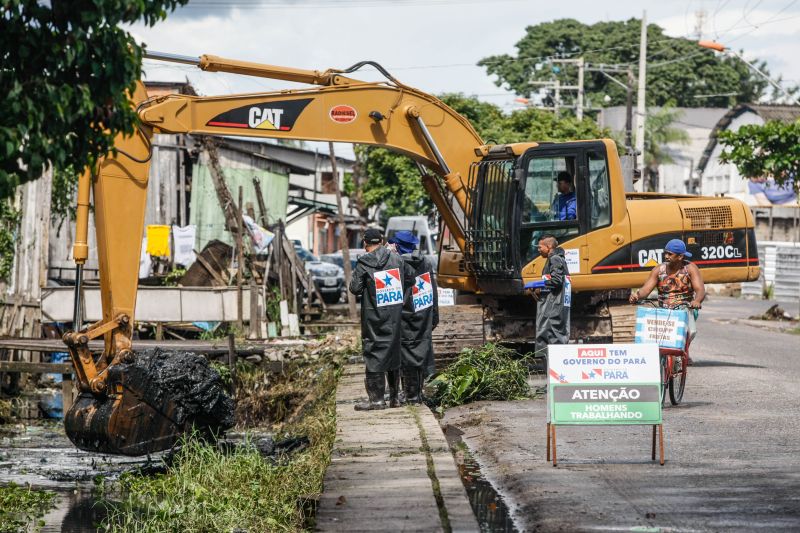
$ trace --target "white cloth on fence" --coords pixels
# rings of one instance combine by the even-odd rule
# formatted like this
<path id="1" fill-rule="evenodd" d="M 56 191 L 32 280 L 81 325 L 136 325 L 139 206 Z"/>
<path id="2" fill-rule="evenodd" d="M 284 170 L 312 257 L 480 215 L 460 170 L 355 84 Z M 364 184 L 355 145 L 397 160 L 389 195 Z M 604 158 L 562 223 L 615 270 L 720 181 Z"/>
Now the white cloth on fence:
<path id="1" fill-rule="evenodd" d="M 147 238 L 143 236 L 142 242 L 139 265 L 139 271 L 138 276 L 140 279 L 149 277 L 151 272 L 152 262 L 150 256 L 147 252 Z"/>
<path id="2" fill-rule="evenodd" d="M 196 259 L 194 250 L 196 235 L 196 225 L 190 225 L 183 227 L 172 225 L 172 234 L 174 249 L 174 262 L 188 268 Z"/>

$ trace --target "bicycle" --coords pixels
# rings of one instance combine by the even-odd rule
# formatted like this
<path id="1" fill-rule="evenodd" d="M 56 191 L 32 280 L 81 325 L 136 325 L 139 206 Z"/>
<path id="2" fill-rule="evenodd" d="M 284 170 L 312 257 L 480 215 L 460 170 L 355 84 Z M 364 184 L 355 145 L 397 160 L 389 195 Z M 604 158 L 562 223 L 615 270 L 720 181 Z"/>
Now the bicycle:
<path id="1" fill-rule="evenodd" d="M 664 403 L 666 397 L 667 389 L 669 391 L 670 403 L 677 406 L 682 400 L 684 393 L 688 371 L 689 351 L 691 339 L 687 331 L 687 338 L 686 343 L 683 349 L 674 348 L 670 348 L 659 346 L 660 362 L 661 390 L 661 402 Z M 672 309 L 662 308 L 658 306 L 657 302 L 650 300 L 642 300 L 637 304 L 662 309 L 667 312 L 667 318 Z M 685 310 L 692 313 L 692 309 L 688 308 Z"/>

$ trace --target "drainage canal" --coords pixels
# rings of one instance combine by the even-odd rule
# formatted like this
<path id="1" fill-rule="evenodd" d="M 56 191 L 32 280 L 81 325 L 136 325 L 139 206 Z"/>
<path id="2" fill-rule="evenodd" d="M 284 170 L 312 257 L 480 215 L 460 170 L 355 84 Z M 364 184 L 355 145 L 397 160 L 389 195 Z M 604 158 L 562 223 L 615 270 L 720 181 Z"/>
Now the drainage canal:
<path id="1" fill-rule="evenodd" d="M 519 533 L 513 522 L 508 508 L 502 497 L 482 474 L 479 465 L 461 438 L 461 431 L 449 425 L 445 431 L 446 438 L 454 455 L 458 469 L 472 508 L 482 533 Z"/>

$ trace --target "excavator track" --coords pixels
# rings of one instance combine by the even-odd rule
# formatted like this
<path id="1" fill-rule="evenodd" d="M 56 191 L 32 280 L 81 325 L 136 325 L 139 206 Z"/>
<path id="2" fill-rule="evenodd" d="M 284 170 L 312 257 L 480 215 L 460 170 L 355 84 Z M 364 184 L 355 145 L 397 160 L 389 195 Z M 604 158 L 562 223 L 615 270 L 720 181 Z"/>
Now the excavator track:
<path id="1" fill-rule="evenodd" d="M 437 370 L 444 368 L 455 359 L 462 349 L 469 347 L 480 346 L 485 343 L 484 324 L 484 311 L 482 305 L 439 306 L 439 324 L 432 332 L 436 366 Z"/>

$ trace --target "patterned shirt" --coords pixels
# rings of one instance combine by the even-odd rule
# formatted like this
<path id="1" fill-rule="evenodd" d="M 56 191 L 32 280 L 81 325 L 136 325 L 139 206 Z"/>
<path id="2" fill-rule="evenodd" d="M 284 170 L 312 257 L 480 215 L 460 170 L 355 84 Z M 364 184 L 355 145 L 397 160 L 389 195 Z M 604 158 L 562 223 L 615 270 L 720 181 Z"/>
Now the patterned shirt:
<path id="1" fill-rule="evenodd" d="M 666 264 L 661 264 L 658 273 L 658 285 L 657 283 L 659 305 L 663 308 L 676 309 L 687 306 L 691 302 L 694 297 L 694 290 L 691 281 L 688 269 L 688 263 L 684 263 L 684 265 L 675 273 L 670 276 L 667 272 Z"/>

